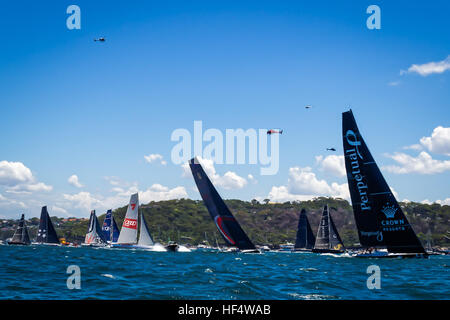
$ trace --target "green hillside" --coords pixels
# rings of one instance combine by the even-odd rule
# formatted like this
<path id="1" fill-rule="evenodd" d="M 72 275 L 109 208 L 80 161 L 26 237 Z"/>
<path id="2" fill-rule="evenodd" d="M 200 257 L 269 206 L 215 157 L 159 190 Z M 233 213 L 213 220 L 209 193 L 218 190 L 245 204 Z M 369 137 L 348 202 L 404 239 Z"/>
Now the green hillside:
<path id="1" fill-rule="evenodd" d="M 306 209 L 314 233 L 316 232 L 324 205 L 328 203 L 333 218 L 340 234 L 346 246 L 351 246 L 358 243 L 358 239 L 351 207 L 347 201 L 339 199 L 327 198 L 317 198 L 310 201 L 278 203 L 260 203 L 255 200 L 249 202 L 237 200 L 226 200 L 227 204 L 252 241 L 258 244 L 280 244 L 288 241 L 294 243 L 299 213 L 302 208 Z M 182 243 L 197 244 L 204 240 L 206 234 L 211 243 L 218 239 L 220 243 L 224 243 L 202 202 L 186 199 L 165 201 L 153 202 L 140 206 L 144 215 L 155 240 L 165 242 L 169 239 L 178 241 Z M 402 203 L 401 205 L 409 221 L 423 243 L 429 238 L 434 246 L 450 246 L 450 206 L 443 206 L 436 204 Z M 83 242 L 88 225 L 88 220 L 65 221 L 61 218 L 52 217 L 59 236 L 63 237 L 72 242 Z M 112 211 L 120 228 L 126 211 L 126 206 Z M 12 235 L 15 221 L 11 221 L 11 227 L 0 231 L 0 238 L 5 239 Z M 38 218 L 33 218 L 29 223 L 31 238 L 35 238 L 38 222 Z M 98 220 L 102 223 L 105 215 L 101 215 Z"/>

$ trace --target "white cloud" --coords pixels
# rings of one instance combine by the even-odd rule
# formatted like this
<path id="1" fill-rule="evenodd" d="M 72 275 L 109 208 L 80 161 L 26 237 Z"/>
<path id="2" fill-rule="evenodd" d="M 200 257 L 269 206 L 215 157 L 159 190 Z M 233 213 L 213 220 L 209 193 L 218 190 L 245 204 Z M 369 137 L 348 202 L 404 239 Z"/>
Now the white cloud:
<path id="1" fill-rule="evenodd" d="M 167 163 L 164 159 L 163 161 L 163 156 L 159 154 L 149 154 L 148 156 L 144 156 L 145 160 L 149 163 L 158 162 L 162 165 L 166 165 Z"/>
<path id="2" fill-rule="evenodd" d="M 437 200 L 433 201 L 433 202 L 427 199 L 424 200 L 419 203 L 431 205 L 432 204 L 436 204 L 434 203 L 441 205 L 441 206 L 446 205 L 450 205 L 450 198 L 447 198 L 443 200 Z"/>
<path id="3" fill-rule="evenodd" d="M 419 144 L 414 144 L 412 145 L 403 147 L 404 150 L 412 150 L 419 151 L 423 150 L 423 147 Z"/>
<path id="4" fill-rule="evenodd" d="M 387 84 L 390 86 L 397 86 L 402 82 L 398 81 L 392 81 Z"/>
<path id="5" fill-rule="evenodd" d="M 121 182 L 120 178 L 119 178 L 115 176 L 107 176 L 103 178 L 108 181 L 111 185 L 116 186 L 117 186 L 121 184 Z"/>
<path id="6" fill-rule="evenodd" d="M 423 174 L 431 174 L 440 173 L 445 171 L 450 170 L 450 160 L 437 160 L 433 159 L 427 152 L 423 151 L 416 157 L 411 156 L 404 153 L 394 153 L 393 155 L 387 154 L 386 156 L 396 161 L 400 165 L 394 165 L 384 166 L 383 169 L 389 172 L 400 174 L 416 173 Z"/>
<path id="7" fill-rule="evenodd" d="M 137 184 L 133 184 L 127 189 L 119 188 L 115 188 L 115 194 L 110 196 L 94 195 L 89 192 L 81 192 L 74 194 L 63 194 L 63 196 L 65 203 L 60 205 L 60 207 L 69 208 L 75 208 L 80 209 L 86 213 L 81 215 L 85 216 L 92 209 L 103 210 L 120 207 L 127 205 L 131 194 L 135 193 L 139 193 L 139 203 L 147 203 L 151 201 L 158 201 L 185 198 L 189 198 L 184 187 L 179 186 L 171 189 L 165 186 L 158 184 L 154 184 L 146 190 L 142 191 L 138 188 Z"/>
<path id="8" fill-rule="evenodd" d="M 63 198 L 72 204 L 76 208 L 82 209 L 88 212 L 96 207 L 103 207 L 103 204 L 101 200 L 97 199 L 88 192 L 83 191 L 76 194 L 71 195 L 69 194 L 63 194 Z"/>
<path id="9" fill-rule="evenodd" d="M 269 193 L 268 198 L 272 201 L 281 202 L 288 201 L 301 200 L 299 201 L 309 200 L 315 197 L 322 196 L 327 196 L 348 199 L 350 198 L 349 192 L 347 184 L 339 184 L 335 182 L 329 184 L 327 181 L 318 179 L 310 167 L 300 168 L 302 167 L 294 167 L 289 169 L 289 176 L 287 186 L 274 186 Z"/>
<path id="10" fill-rule="evenodd" d="M 322 171 L 340 177 L 346 176 L 345 161 L 344 156 L 342 155 L 330 155 L 325 157 L 321 156 L 316 156 L 316 161 Z"/>
<path id="11" fill-rule="evenodd" d="M 50 208 L 51 212 L 54 212 L 62 214 L 66 216 L 69 216 L 69 214 L 67 210 L 63 208 L 57 206 L 53 206 Z"/>
<path id="12" fill-rule="evenodd" d="M 20 162 L 16 162 L 0 161 L 0 186 L 5 186 L 6 192 L 16 194 L 28 194 L 33 192 L 46 191 L 51 191 L 54 187 L 41 182 L 37 182 L 30 169 Z"/>
<path id="13" fill-rule="evenodd" d="M 24 165 L 20 162 L 16 162 L 0 161 L 0 185 L 15 186 L 20 184 L 33 182 L 34 178 L 31 170 Z"/>
<path id="14" fill-rule="evenodd" d="M 450 156 L 450 127 L 444 128 L 446 127 L 438 126 L 433 131 L 431 137 L 423 137 L 420 139 L 420 143 L 431 152 L 438 154 L 442 154 L 445 155 Z"/>
<path id="15" fill-rule="evenodd" d="M 254 177 L 252 174 L 248 174 L 247 178 L 248 180 L 249 181 L 253 183 L 253 184 L 257 184 L 258 182 Z"/>
<path id="16" fill-rule="evenodd" d="M 146 190 L 139 193 L 141 203 L 147 203 L 151 201 L 155 201 L 170 200 L 175 199 L 188 198 L 187 192 L 184 187 L 180 186 L 170 189 L 168 187 L 158 184 L 154 184 Z"/>
<path id="17" fill-rule="evenodd" d="M 419 64 L 414 64 L 409 67 L 407 71 L 402 70 L 401 72 L 400 70 L 400 75 L 406 74 L 409 73 L 416 73 L 422 76 L 427 76 L 433 74 L 440 74 L 448 70 L 450 70 L 450 54 L 447 58 L 441 61 L 435 62 L 431 62 L 423 64 L 417 65 Z"/>
<path id="18" fill-rule="evenodd" d="M 240 189 L 247 185 L 248 181 L 244 178 L 231 171 L 226 172 L 223 176 L 218 175 L 215 169 L 213 160 L 208 159 L 204 159 L 200 157 L 197 157 L 203 168 L 205 172 L 208 176 L 212 183 L 216 186 L 221 187 L 225 189 Z M 192 174 L 188 163 L 182 164 L 183 173 L 183 177 L 191 178 Z"/>
<path id="19" fill-rule="evenodd" d="M 14 199 L 10 199 L 0 194 L 0 207 L 4 207 L 11 208 L 11 207 L 21 209 L 27 208 L 27 206 L 24 202 L 15 200 Z"/>
<path id="20" fill-rule="evenodd" d="M 443 200 L 436 200 L 436 204 L 437 203 L 441 205 L 449 205 L 450 207 L 450 198 L 447 198 Z"/>
<path id="21" fill-rule="evenodd" d="M 75 175 L 70 176 L 68 179 L 68 183 L 73 186 L 79 188 L 85 187 L 79 182 L 79 180 L 78 176 L 74 174 Z"/>

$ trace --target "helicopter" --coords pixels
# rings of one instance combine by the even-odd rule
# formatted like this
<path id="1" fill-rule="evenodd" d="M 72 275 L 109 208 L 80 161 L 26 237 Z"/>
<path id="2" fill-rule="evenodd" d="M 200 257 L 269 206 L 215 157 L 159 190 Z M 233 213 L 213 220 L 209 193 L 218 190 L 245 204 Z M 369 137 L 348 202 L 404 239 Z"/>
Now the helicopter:
<path id="1" fill-rule="evenodd" d="M 271 129 L 267 131 L 268 136 L 269 135 L 274 134 L 276 133 L 281 134 L 283 133 L 283 130 L 277 130 Z"/>

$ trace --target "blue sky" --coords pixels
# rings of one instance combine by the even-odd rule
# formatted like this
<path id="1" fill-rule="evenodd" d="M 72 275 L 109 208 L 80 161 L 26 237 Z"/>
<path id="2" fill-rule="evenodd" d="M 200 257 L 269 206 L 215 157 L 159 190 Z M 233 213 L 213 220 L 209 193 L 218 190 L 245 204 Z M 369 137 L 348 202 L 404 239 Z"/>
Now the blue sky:
<path id="1" fill-rule="evenodd" d="M 450 202 L 450 122 L 450 69 L 450 26 L 448 1 L 338 1 L 130 1 L 115 4 L 108 1 L 5 3 L 0 13 L 0 36 L 2 40 L 0 55 L 0 134 L 2 138 L 0 156 L 0 216 L 17 218 L 22 211 L 29 216 L 39 216 L 39 206 L 48 205 L 51 214 L 62 216 L 88 216 L 90 210 L 125 205 L 131 192 L 138 190 L 144 201 L 184 196 L 199 199 L 193 179 L 169 159 L 174 144 L 169 138 L 176 128 L 193 129 L 193 120 L 202 120 L 204 129 L 216 128 L 224 132 L 228 128 L 283 128 L 284 132 L 280 139 L 280 169 L 276 176 L 261 176 L 257 165 L 217 165 L 208 167 L 224 198 L 288 200 L 321 195 L 344 196 L 346 179 L 339 172 L 339 157 L 342 153 L 341 113 L 351 107 L 364 137 L 390 185 L 397 192 L 399 200 Z M 381 9 L 381 30 L 369 30 L 366 26 L 366 7 L 376 3 Z M 81 30 L 68 30 L 66 8 L 73 3 L 81 8 Z M 151 154 L 160 154 L 167 164 L 144 159 Z M 325 149 L 332 146 L 337 148 L 334 159 Z M 106 36 L 106 43 L 93 42 L 98 36 Z M 67 181 L 73 175 L 77 175 L 78 183 Z"/>

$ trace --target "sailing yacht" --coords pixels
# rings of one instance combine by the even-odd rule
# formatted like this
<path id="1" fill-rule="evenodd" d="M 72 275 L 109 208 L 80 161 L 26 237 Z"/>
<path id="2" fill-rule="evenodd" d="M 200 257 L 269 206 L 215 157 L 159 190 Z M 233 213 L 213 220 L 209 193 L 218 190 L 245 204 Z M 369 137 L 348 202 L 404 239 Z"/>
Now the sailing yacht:
<path id="1" fill-rule="evenodd" d="M 107 241 L 101 229 L 94 209 L 91 212 L 88 230 L 87 234 L 86 234 L 84 243 L 82 243 L 82 246 L 105 247 L 107 246 Z"/>
<path id="2" fill-rule="evenodd" d="M 317 233 L 315 244 L 311 252 L 322 253 L 341 253 L 346 252 L 342 241 L 337 231 L 337 229 L 331 216 L 327 205 L 325 205 L 323 211 L 322 216 Z"/>
<path id="3" fill-rule="evenodd" d="M 40 222 L 36 240 L 33 244 L 49 245 L 60 245 L 60 242 L 48 212 L 47 210 L 47 206 L 43 206 L 41 210 Z"/>
<path id="4" fill-rule="evenodd" d="M 111 242 L 111 248 L 119 248 L 142 249 L 153 251 L 166 251 L 166 249 L 160 244 L 153 241 L 143 214 L 141 211 L 139 223 L 140 227 L 139 238 L 138 240 L 138 228 L 139 204 L 138 193 L 136 193 L 131 195 L 129 204 L 127 210 L 117 242 Z"/>
<path id="5" fill-rule="evenodd" d="M 107 211 L 102 227 L 102 232 L 107 242 L 108 243 L 117 242 L 119 235 L 120 231 L 119 230 L 116 222 L 112 213 L 111 209 Z"/>
<path id="6" fill-rule="evenodd" d="M 24 216 L 24 214 L 22 214 L 17 228 L 12 238 L 8 243 L 10 245 L 30 245 L 31 243 L 30 239 Z"/>
<path id="7" fill-rule="evenodd" d="M 244 253 L 258 253 L 260 252 L 250 240 L 234 217 L 225 203 L 216 190 L 200 164 L 197 158 L 194 158 L 189 161 L 190 168 L 197 186 L 205 205 L 207 208 L 218 230 L 228 245 L 235 248 Z"/>
<path id="8" fill-rule="evenodd" d="M 296 241 L 294 246 L 293 251 L 310 251 L 314 248 L 315 242 L 315 238 L 312 231 L 305 209 L 302 209 L 299 218 L 298 227 L 296 237 Z"/>
<path id="9" fill-rule="evenodd" d="M 407 219 L 384 178 L 359 131 L 353 114 L 351 110 L 343 113 L 342 117 L 343 143 L 347 176 L 352 205 L 360 243 L 367 251 L 353 255 L 359 257 L 427 257 L 426 252 Z"/>

